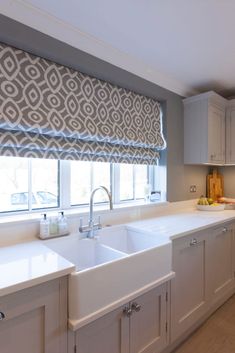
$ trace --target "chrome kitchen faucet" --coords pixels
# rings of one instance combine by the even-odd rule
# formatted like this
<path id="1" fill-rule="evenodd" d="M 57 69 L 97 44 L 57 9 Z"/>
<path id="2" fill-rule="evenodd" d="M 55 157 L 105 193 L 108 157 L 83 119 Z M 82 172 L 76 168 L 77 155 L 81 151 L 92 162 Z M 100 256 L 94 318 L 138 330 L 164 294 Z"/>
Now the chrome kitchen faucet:
<path id="1" fill-rule="evenodd" d="M 102 226 L 100 220 L 100 216 L 98 217 L 98 221 L 96 224 L 94 221 L 94 214 L 93 216 L 94 210 L 94 197 L 95 193 L 99 190 L 101 190 L 105 191 L 108 197 L 109 201 L 109 207 L 111 211 L 113 208 L 112 196 L 108 189 L 104 186 L 99 186 L 92 191 L 90 196 L 90 200 L 89 209 L 90 207 L 89 215 L 89 219 L 88 224 L 83 226 L 83 221 L 81 217 L 80 220 L 79 233 L 87 233 L 86 236 L 90 238 L 93 238 L 95 234 L 95 230 L 96 231 L 102 228 Z"/>

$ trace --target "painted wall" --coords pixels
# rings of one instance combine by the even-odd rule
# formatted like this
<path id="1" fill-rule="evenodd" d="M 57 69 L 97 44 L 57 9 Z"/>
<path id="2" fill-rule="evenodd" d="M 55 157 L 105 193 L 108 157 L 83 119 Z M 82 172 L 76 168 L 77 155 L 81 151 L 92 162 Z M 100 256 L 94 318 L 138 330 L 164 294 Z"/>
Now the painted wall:
<path id="1" fill-rule="evenodd" d="M 227 197 L 235 198 L 235 167 L 233 166 L 225 166 L 227 167 L 223 167 L 219 168 L 219 172 L 224 176 L 224 195 Z"/>
<path id="2" fill-rule="evenodd" d="M 200 166 L 192 167 L 183 165 L 183 107 L 181 97 L 148 81 L 81 51 L 23 25 L 10 19 L 0 15 L 0 41 L 1 41 L 64 65 L 68 66 L 99 78 L 154 98 L 162 102 L 164 114 L 164 129 L 168 145 L 167 150 L 162 153 L 161 163 L 162 169 L 166 168 L 167 178 L 167 197 L 168 201 L 177 201 L 195 198 L 206 192 L 206 175 L 208 171 L 208 167 Z M 197 186 L 197 193 L 189 194 L 189 186 L 192 184 Z"/>

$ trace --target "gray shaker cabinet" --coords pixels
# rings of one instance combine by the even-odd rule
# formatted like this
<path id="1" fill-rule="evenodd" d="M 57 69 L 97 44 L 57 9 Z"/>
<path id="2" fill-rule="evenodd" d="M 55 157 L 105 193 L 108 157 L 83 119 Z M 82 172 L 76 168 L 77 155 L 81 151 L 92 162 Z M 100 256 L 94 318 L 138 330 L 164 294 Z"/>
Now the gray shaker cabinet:
<path id="1" fill-rule="evenodd" d="M 174 341 L 197 324 L 204 317 L 209 313 L 214 311 L 218 306 L 222 304 L 234 293 L 235 287 L 234 273 L 235 267 L 235 250 L 234 227 L 234 223 L 224 223 L 224 225 L 209 228 L 203 231 L 194 233 L 190 235 L 177 239 L 173 240 L 173 270 L 177 276 L 172 280 L 171 303 L 171 341 Z"/>
<path id="2" fill-rule="evenodd" d="M 235 99 L 228 101 L 228 106 L 226 112 L 226 165 L 235 165 Z"/>
<path id="3" fill-rule="evenodd" d="M 7 295 L 0 298 L 0 310 L 2 318 L 0 322 L 0 352 L 3 353 L 67 353 L 67 278 L 61 278 Z"/>
<path id="4" fill-rule="evenodd" d="M 173 270 L 176 274 L 176 278 L 172 280 L 171 307 L 171 340 L 173 341 L 190 328 L 199 319 L 203 316 L 207 309 L 208 295 L 209 295 L 207 279 L 208 276 L 207 271 L 208 271 L 206 263 L 208 257 L 207 255 L 208 247 L 207 245 L 209 234 L 205 231 L 177 239 L 173 241 Z"/>
<path id="5" fill-rule="evenodd" d="M 167 287 L 166 283 L 136 298 L 130 302 L 109 313 L 87 325 L 79 329 L 75 333 L 75 349 L 77 353 L 156 353 L 162 351 L 167 344 L 168 340 L 168 336 L 166 324 L 167 322 L 167 303 L 166 299 Z"/>
<path id="6" fill-rule="evenodd" d="M 209 274 L 208 283 L 210 286 L 210 295 L 211 299 L 210 304 L 213 305 L 213 303 L 219 301 L 228 291 L 234 287 L 234 259 L 235 255 L 234 250 L 234 225 L 231 223 L 214 228 L 210 236 L 210 241 L 208 253 L 208 268 Z"/>
<path id="7" fill-rule="evenodd" d="M 225 116 L 227 100 L 213 92 L 209 92 L 191 97 L 183 100 L 184 106 L 184 164 L 200 164 L 221 165 L 225 164 Z"/>

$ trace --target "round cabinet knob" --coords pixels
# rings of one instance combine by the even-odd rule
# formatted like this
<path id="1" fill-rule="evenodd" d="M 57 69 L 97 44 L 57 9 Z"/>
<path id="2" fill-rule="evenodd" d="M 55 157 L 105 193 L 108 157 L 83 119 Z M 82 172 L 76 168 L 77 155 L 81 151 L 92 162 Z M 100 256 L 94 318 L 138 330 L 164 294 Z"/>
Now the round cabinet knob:
<path id="1" fill-rule="evenodd" d="M 129 307 L 125 307 L 123 310 L 123 314 L 128 317 L 130 317 L 132 314 L 132 309 Z"/>
<path id="2" fill-rule="evenodd" d="M 131 309 L 135 311 L 135 312 L 139 312 L 141 308 L 141 305 L 135 302 L 133 303 L 132 304 Z"/>
<path id="3" fill-rule="evenodd" d="M 222 231 L 224 233 L 226 233 L 228 230 L 225 226 Z"/>
<path id="4" fill-rule="evenodd" d="M 5 314 L 2 312 L 0 312 L 0 321 L 4 320 L 5 318 Z"/>

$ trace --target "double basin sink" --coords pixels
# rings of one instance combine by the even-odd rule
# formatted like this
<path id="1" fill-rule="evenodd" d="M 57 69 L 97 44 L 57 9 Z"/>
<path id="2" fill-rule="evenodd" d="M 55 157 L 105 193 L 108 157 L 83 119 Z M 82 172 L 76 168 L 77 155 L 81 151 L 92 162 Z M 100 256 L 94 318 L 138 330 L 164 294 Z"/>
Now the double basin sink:
<path id="1" fill-rule="evenodd" d="M 118 226 L 106 227 L 99 231 L 94 239 L 85 238 L 81 240 L 77 234 L 62 238 L 47 240 L 46 245 L 76 265 L 76 271 L 71 274 L 69 280 L 69 321 L 72 328 L 78 327 L 84 323 L 89 322 L 91 318 L 105 312 L 123 300 L 127 301 L 130 295 L 138 294 L 139 289 L 146 287 L 156 282 L 171 272 L 171 241 L 163 237 L 150 232 L 146 232 L 137 228 L 125 225 Z"/>

